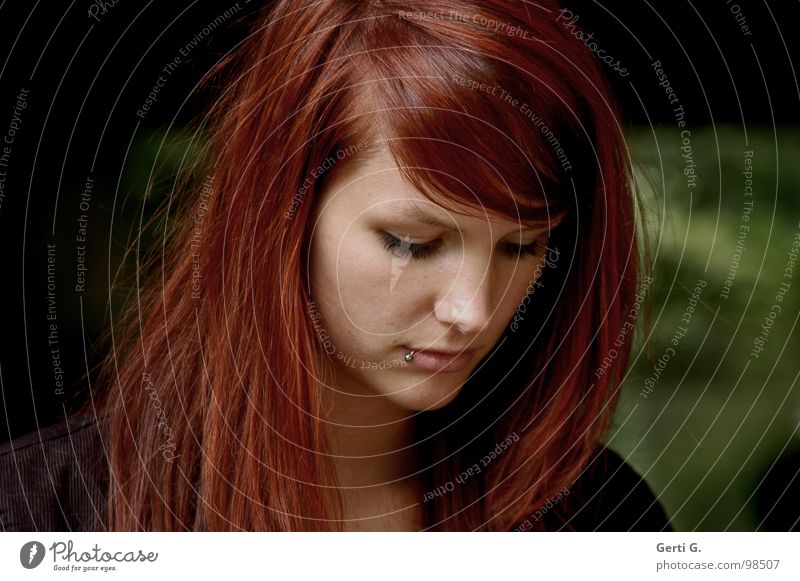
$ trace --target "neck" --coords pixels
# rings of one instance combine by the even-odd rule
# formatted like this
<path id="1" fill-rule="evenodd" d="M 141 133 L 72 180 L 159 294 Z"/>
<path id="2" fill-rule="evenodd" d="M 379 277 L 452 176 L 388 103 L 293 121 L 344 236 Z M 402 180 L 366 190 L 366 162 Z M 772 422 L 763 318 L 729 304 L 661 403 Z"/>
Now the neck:
<path id="1" fill-rule="evenodd" d="M 337 375 L 323 389 L 326 395 L 326 416 L 324 425 L 335 467 L 339 486 L 372 486 L 398 484 L 416 471 L 418 448 L 414 443 L 414 412 L 400 408 L 384 397 L 376 395 L 348 378 Z"/>
<path id="2" fill-rule="evenodd" d="M 419 446 L 414 443 L 414 412 L 398 407 L 387 398 L 373 393 L 352 378 L 342 376 L 334 371 L 332 381 L 327 381 L 322 388 L 327 402 L 324 427 L 333 459 L 338 487 L 331 493 L 342 500 L 342 530 L 420 530 L 424 525 L 424 518 L 420 502 L 423 494 L 424 479 L 421 474 L 415 474 L 419 469 L 418 455 Z"/>

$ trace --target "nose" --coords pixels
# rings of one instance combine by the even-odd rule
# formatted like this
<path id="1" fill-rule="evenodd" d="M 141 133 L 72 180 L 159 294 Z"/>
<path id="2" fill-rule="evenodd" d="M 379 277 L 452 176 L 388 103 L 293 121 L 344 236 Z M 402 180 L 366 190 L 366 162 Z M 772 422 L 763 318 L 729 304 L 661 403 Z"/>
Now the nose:
<path id="1" fill-rule="evenodd" d="M 436 318 L 443 323 L 455 326 L 464 334 L 475 334 L 481 332 L 487 324 L 491 315 L 491 269 L 487 260 L 464 257 L 463 262 L 457 262 L 454 268 L 457 272 L 452 276 L 441 276 L 442 297 L 436 302 L 435 309 Z"/>

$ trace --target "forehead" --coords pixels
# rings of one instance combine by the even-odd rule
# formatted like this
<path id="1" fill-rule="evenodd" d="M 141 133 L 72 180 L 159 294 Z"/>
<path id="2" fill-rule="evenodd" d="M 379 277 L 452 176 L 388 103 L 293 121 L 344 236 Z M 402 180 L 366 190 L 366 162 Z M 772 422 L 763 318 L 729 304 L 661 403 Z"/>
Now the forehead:
<path id="1" fill-rule="evenodd" d="M 420 192 L 405 180 L 394 158 L 384 142 L 372 142 L 368 148 L 334 167 L 321 193 L 321 204 L 332 203 L 354 214 L 365 212 L 397 215 L 401 218 L 453 229 L 479 223 L 491 223 L 504 226 L 520 224 L 512 217 L 493 213 L 482 207 L 478 194 L 470 204 L 449 199 L 447 207 L 437 204 Z M 521 223 L 522 228 L 542 229 L 542 225 Z"/>
<path id="2" fill-rule="evenodd" d="M 368 148 L 354 156 L 336 164 L 330 172 L 320 193 L 320 203 L 324 205 L 332 204 L 340 208 L 344 207 L 357 213 L 373 207 L 377 210 L 395 208 L 416 203 L 423 204 L 433 212 L 436 208 L 431 202 L 404 179 L 400 170 L 384 142 L 372 142 Z"/>
<path id="3" fill-rule="evenodd" d="M 336 164 L 333 169 L 325 188 L 336 190 L 345 189 L 357 194 L 371 192 L 379 193 L 388 189 L 390 193 L 399 194 L 404 192 L 417 193 L 403 179 L 400 171 L 393 157 L 384 142 L 372 142 L 365 150 Z"/>

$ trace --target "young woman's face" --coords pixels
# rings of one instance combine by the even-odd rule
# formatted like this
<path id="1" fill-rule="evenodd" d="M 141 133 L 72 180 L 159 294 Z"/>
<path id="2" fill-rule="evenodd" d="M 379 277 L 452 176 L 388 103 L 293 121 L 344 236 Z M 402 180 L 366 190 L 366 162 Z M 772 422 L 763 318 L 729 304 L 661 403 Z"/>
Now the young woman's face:
<path id="1" fill-rule="evenodd" d="M 475 216 L 475 209 L 463 208 L 474 215 L 455 214 L 431 202 L 404 181 L 389 151 L 383 147 L 369 159 L 336 167 L 316 203 L 310 251 L 310 278 L 313 303 L 307 307 L 322 348 L 335 363 L 336 380 L 334 388 L 350 393 L 386 397 L 399 408 L 418 411 L 441 408 L 453 399 L 478 363 L 496 344 L 544 266 L 548 228 L 523 228 L 515 221 L 494 216 Z M 432 351 L 462 353 L 459 357 L 436 356 Z M 411 362 L 405 362 L 404 355 L 413 349 L 417 351 Z"/>

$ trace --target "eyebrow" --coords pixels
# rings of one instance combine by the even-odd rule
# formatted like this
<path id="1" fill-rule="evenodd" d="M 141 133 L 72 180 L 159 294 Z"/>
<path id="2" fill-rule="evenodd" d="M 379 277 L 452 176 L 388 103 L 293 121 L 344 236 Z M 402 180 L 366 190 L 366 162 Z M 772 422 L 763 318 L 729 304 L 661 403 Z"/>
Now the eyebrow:
<path id="1" fill-rule="evenodd" d="M 454 225 L 446 223 L 431 215 L 425 212 L 415 205 L 405 206 L 398 211 L 403 216 L 417 220 L 422 223 L 444 229 L 448 231 L 458 233 L 459 229 Z M 533 226 L 520 226 L 522 231 L 530 230 L 534 231 L 547 229 L 547 223 L 542 221 L 541 228 Z"/>

